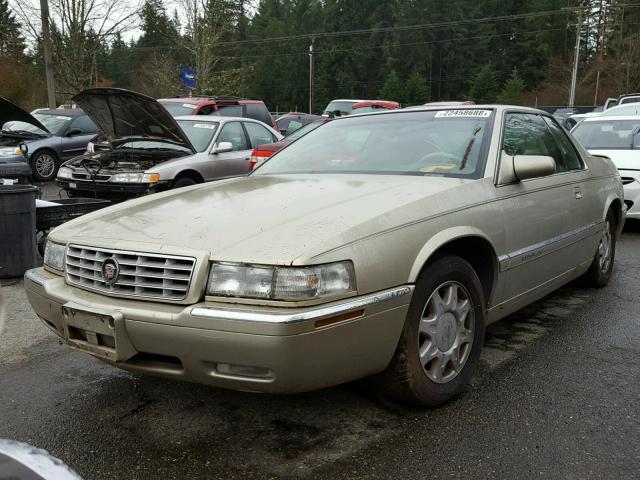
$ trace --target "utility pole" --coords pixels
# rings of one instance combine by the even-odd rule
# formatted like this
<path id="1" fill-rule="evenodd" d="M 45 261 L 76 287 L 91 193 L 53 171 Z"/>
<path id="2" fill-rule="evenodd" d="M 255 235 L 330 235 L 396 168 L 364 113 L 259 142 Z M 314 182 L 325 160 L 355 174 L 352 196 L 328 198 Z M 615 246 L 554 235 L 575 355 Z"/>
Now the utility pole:
<path id="1" fill-rule="evenodd" d="M 577 9 L 578 16 L 578 20 L 576 26 L 576 41 L 574 59 L 572 74 L 570 94 L 569 103 L 569 107 L 573 107 L 575 102 L 576 89 L 578 68 L 579 57 L 581 37 L 582 15 L 582 9 Z"/>
<path id="2" fill-rule="evenodd" d="M 600 49 L 597 70 L 595 90 L 594 101 L 594 106 L 595 108 L 598 104 L 599 87 L 601 71 L 603 66 L 604 60 L 604 46 L 606 35 L 606 26 L 607 10 L 607 6 L 603 5 L 603 3 L 601 0 L 602 18 L 602 25 L 600 37 Z"/>
<path id="3" fill-rule="evenodd" d="M 49 17 L 48 0 L 40 0 L 41 11 L 42 33 L 43 46 L 46 81 L 48 98 L 48 105 L 50 109 L 56 109 L 56 100 L 54 80 L 50 38 Z"/>
<path id="4" fill-rule="evenodd" d="M 314 44 L 315 38 L 313 35 L 311 38 L 311 43 L 309 46 L 309 114 L 313 114 L 314 94 Z"/>

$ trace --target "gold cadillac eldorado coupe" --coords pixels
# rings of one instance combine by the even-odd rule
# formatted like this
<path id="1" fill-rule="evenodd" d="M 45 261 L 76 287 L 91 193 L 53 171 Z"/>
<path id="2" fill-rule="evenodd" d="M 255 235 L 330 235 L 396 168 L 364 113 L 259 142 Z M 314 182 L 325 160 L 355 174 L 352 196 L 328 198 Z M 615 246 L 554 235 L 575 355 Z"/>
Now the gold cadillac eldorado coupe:
<path id="1" fill-rule="evenodd" d="M 460 393 L 471 378 L 481 350 L 485 327 L 580 276 L 589 286 L 604 286 L 612 274 L 616 242 L 625 221 L 622 183 L 611 160 L 591 156 L 547 114 L 530 108 L 492 106 L 436 107 L 349 116 L 328 122 L 283 149 L 250 175 L 147 196 L 89 214 L 58 227 L 49 235 L 43 267 L 26 272 L 25 289 L 33 308 L 46 325 L 72 347 L 127 370 L 240 390 L 279 393 L 309 391 L 368 376 L 380 393 L 415 405 L 435 406 Z"/>

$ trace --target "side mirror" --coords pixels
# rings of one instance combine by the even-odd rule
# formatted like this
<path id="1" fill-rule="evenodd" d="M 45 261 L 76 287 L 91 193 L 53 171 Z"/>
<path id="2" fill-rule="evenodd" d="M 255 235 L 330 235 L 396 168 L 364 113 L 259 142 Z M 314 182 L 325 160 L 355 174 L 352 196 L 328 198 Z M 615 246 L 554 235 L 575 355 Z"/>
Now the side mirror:
<path id="1" fill-rule="evenodd" d="M 82 132 L 81 130 L 76 128 L 71 128 L 73 129 L 68 130 L 66 134 L 67 137 L 71 137 L 82 134 Z"/>
<path id="2" fill-rule="evenodd" d="M 513 157 L 513 169 L 516 177 L 519 181 L 551 175 L 556 172 L 556 164 L 554 159 L 550 156 L 532 155 L 517 155 Z"/>
<path id="3" fill-rule="evenodd" d="M 215 154 L 228 152 L 233 151 L 234 148 L 232 143 L 230 142 L 218 142 L 214 147 L 212 151 Z"/>

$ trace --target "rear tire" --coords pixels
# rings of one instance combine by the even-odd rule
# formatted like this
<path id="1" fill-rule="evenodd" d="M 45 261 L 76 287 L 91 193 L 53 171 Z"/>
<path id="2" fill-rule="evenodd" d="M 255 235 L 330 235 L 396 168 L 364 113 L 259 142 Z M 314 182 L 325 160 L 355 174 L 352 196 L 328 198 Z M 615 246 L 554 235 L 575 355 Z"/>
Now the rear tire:
<path id="1" fill-rule="evenodd" d="M 610 209 L 605 219 L 605 224 L 592 262 L 589 268 L 582 278 L 582 282 L 585 286 L 599 288 L 605 286 L 608 282 L 612 274 L 615 257 L 616 237 L 616 232 L 617 228 L 614 214 Z"/>
<path id="2" fill-rule="evenodd" d="M 180 177 L 173 182 L 172 188 L 180 188 L 197 184 L 198 182 L 192 178 L 188 177 Z"/>
<path id="3" fill-rule="evenodd" d="M 485 303 L 479 278 L 469 263 L 457 256 L 445 255 L 432 260 L 419 276 L 400 340 L 393 358 L 386 370 L 374 378 L 379 394 L 387 395 L 400 402 L 421 406 L 434 407 L 452 399 L 463 391 L 470 380 L 478 363 L 484 338 L 485 324 Z"/>

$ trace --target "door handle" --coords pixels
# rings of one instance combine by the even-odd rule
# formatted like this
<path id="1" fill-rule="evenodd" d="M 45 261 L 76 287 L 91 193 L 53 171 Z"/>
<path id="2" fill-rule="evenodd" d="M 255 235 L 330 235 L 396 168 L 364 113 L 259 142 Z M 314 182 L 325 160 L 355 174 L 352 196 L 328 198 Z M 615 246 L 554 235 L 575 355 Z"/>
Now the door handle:
<path id="1" fill-rule="evenodd" d="M 580 187 L 574 187 L 574 194 L 576 199 L 582 199 L 583 197 L 583 195 Z"/>

